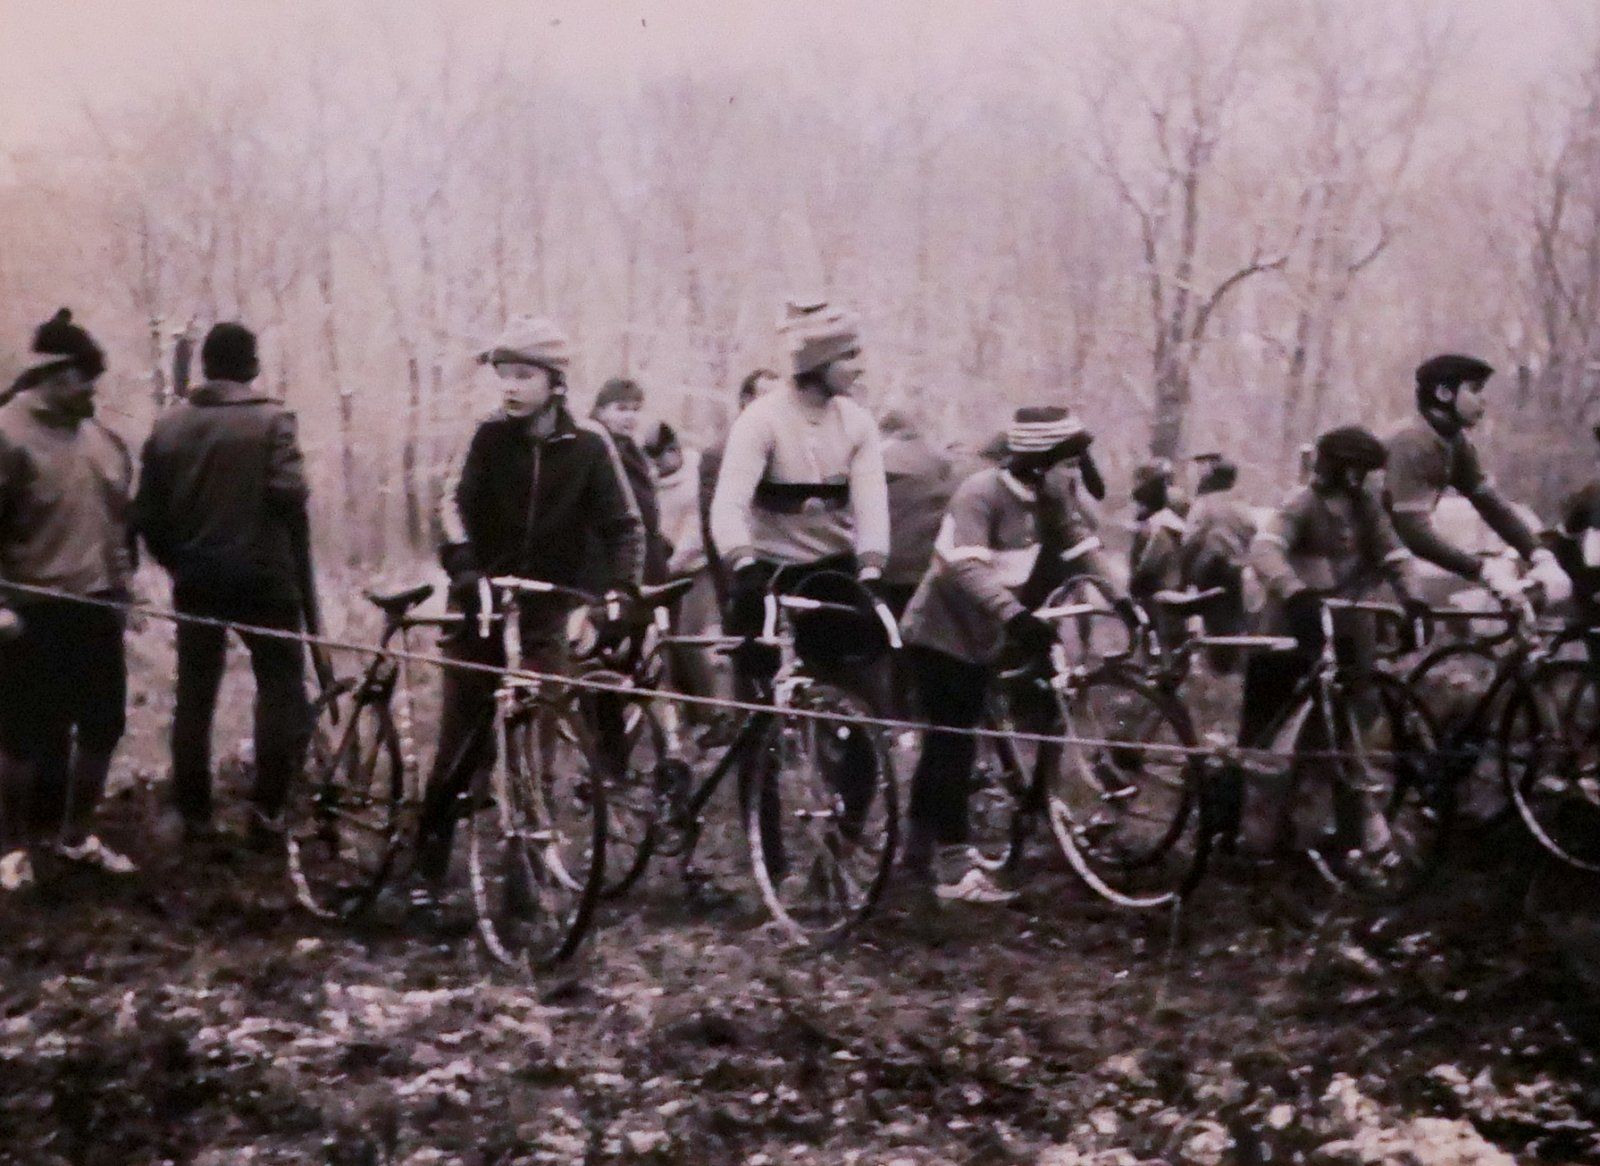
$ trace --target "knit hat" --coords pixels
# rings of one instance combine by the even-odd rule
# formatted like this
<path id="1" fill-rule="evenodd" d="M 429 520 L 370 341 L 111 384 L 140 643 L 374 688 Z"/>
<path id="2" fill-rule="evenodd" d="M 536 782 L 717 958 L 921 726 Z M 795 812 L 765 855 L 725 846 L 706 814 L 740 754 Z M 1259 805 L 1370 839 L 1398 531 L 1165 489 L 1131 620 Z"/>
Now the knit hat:
<path id="1" fill-rule="evenodd" d="M 1090 436 L 1080 421 L 1071 415 L 1067 409 L 1057 406 L 1018 407 L 1006 434 L 1006 449 L 1011 454 L 1036 454 L 1054 450 L 1063 445 L 1073 446 L 1061 456 L 1074 456 L 1090 445 Z"/>
<path id="2" fill-rule="evenodd" d="M 627 402 L 632 403 L 642 403 L 645 395 L 638 383 L 631 378 L 615 377 L 604 382 L 596 397 L 593 407 L 596 410 L 615 404 Z"/>
<path id="3" fill-rule="evenodd" d="M 845 308 L 833 306 L 823 299 L 789 300 L 781 330 L 789 336 L 794 375 L 799 376 L 812 372 L 860 347 L 859 323 L 854 313 Z"/>
<path id="4" fill-rule="evenodd" d="M 255 379 L 260 371 L 255 333 L 243 325 L 233 321 L 215 324 L 209 331 L 201 348 L 201 368 L 208 379 L 247 382 Z"/>
<path id="5" fill-rule="evenodd" d="M 82 327 L 73 323 L 71 311 L 63 306 L 50 320 L 39 326 L 35 333 L 32 349 L 36 354 L 56 358 L 46 364 L 71 363 L 85 379 L 93 380 L 105 371 L 104 352 Z"/>
<path id="6" fill-rule="evenodd" d="M 1388 454 L 1381 440 L 1364 427 L 1349 424 L 1326 432 L 1317 439 L 1316 452 L 1318 459 L 1364 471 L 1373 471 L 1383 468 Z"/>
<path id="7" fill-rule="evenodd" d="M 479 361 L 483 363 L 526 363 L 538 365 L 557 372 L 565 371 L 570 362 L 570 352 L 567 338 L 555 324 L 546 318 L 521 317 L 512 321 L 492 346 L 480 353 Z"/>

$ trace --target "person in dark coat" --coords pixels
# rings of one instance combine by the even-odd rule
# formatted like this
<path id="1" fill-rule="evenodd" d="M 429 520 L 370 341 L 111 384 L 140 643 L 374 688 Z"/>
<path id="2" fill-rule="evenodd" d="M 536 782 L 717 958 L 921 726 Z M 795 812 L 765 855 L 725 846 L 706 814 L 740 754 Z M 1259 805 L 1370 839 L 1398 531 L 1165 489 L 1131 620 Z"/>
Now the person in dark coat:
<path id="1" fill-rule="evenodd" d="M 200 351 L 205 382 L 159 418 L 144 448 L 136 511 L 138 528 L 150 552 L 171 576 L 174 608 L 182 614 L 296 633 L 304 628 L 308 490 L 294 413 L 252 385 L 260 373 L 256 336 L 242 324 L 226 321 L 211 328 Z M 297 640 L 241 631 L 257 684 L 254 717 L 256 776 L 250 802 L 252 835 L 261 844 L 277 832 L 290 783 L 301 767 L 310 731 L 309 705 L 304 682 L 305 650 Z M 213 718 L 226 658 L 226 629 L 181 621 L 177 628 L 177 691 L 171 738 L 174 806 L 188 837 L 209 833 L 213 820 L 211 745 Z"/>

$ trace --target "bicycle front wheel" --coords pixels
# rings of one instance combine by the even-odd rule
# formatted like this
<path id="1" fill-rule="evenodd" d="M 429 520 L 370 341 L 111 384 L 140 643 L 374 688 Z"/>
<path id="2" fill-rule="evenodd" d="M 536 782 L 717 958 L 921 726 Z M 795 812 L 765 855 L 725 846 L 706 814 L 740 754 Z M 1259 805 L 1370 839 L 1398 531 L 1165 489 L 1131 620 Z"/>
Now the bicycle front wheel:
<path id="1" fill-rule="evenodd" d="M 586 721 L 566 706 L 540 705 L 518 710 L 503 723 L 500 757 L 493 768 L 479 777 L 472 805 L 469 858 L 472 894 L 483 942 L 495 960 L 542 970 L 573 955 L 592 924 L 604 877 L 607 775 Z"/>
<path id="2" fill-rule="evenodd" d="M 1204 869 L 1210 846 L 1209 832 L 1202 828 L 1198 759 L 1189 751 L 1197 741 L 1183 706 L 1135 674 L 1113 666 L 1092 675 L 1059 700 L 1063 741 L 1059 760 L 1045 776 L 1045 804 L 1050 827 L 1068 863 L 1089 888 L 1107 900 L 1126 907 L 1149 908 L 1169 904 L 1193 888 Z"/>
<path id="3" fill-rule="evenodd" d="M 1524 824 L 1539 845 L 1562 862 L 1581 870 L 1600 871 L 1600 740 L 1600 697 L 1586 661 L 1557 660 L 1544 663 L 1507 701 L 1500 727 L 1498 752 L 1506 793 Z"/>
<path id="4" fill-rule="evenodd" d="M 873 716 L 866 702 L 832 683 L 808 683 L 797 689 L 789 708 L 775 709 L 752 763 L 743 768 L 745 827 L 754 876 L 764 902 L 779 927 L 796 943 L 821 944 L 841 938 L 869 914 L 881 895 L 895 856 L 899 822 L 897 789 L 883 732 L 851 721 Z"/>
<path id="5" fill-rule="evenodd" d="M 391 873 L 404 831 L 401 814 L 405 776 L 400 741 L 386 702 L 358 700 L 341 707 L 335 692 L 318 700 L 313 709 L 313 727 L 304 772 L 292 783 L 285 810 L 285 837 L 287 868 L 297 901 L 308 911 L 325 918 L 350 918 L 370 903 Z"/>

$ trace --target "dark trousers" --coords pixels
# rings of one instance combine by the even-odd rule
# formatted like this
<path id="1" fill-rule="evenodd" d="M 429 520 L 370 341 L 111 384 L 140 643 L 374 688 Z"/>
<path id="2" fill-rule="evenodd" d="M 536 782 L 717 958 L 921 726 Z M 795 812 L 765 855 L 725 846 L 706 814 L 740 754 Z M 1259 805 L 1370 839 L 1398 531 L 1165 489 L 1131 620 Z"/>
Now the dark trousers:
<path id="1" fill-rule="evenodd" d="M 46 600 L 17 605 L 23 628 L 19 638 L 0 646 L 0 749 L 4 754 L 0 828 L 6 848 L 53 833 L 82 834 L 103 791 L 110 758 L 125 728 L 126 678 L 121 612 L 64 601 Z"/>
<path id="2" fill-rule="evenodd" d="M 912 778 L 909 816 L 913 826 L 921 829 L 938 845 L 962 844 L 968 840 L 968 803 L 978 740 L 969 734 L 948 732 L 939 729 L 971 729 L 979 726 L 984 712 L 989 681 L 989 669 L 920 645 L 909 645 L 904 654 L 916 683 L 918 700 L 923 713 L 932 728 L 924 732 L 920 756 Z"/>
<path id="3" fill-rule="evenodd" d="M 419 827 L 417 870 L 427 879 L 441 880 L 448 870 L 456 823 L 461 815 L 475 775 L 494 764 L 497 748 L 493 730 L 494 696 L 500 680 L 494 672 L 445 667 L 441 679 L 441 709 L 436 753 L 428 781 Z M 523 615 L 523 666 L 530 670 L 559 675 L 570 672 L 570 656 L 564 617 L 558 614 L 538 615 L 530 611 Z M 487 637 L 478 637 L 474 620 L 441 644 L 442 654 L 450 660 L 493 668 L 504 668 L 506 659 L 498 627 Z"/>
<path id="4" fill-rule="evenodd" d="M 255 783 L 250 799 L 266 815 L 276 815 L 283 807 L 290 783 L 302 766 L 310 729 L 310 710 L 304 681 L 305 651 L 299 640 L 241 632 L 240 636 L 249 653 L 256 686 L 254 713 Z M 217 698 L 226 663 L 227 629 L 180 621 L 177 630 L 177 692 L 171 739 L 175 803 L 186 820 L 207 821 L 212 813 L 211 737 Z M 177 586 L 173 594 L 178 613 L 297 633 L 302 626 L 298 594 L 292 584 L 279 581 L 244 592 Z"/>

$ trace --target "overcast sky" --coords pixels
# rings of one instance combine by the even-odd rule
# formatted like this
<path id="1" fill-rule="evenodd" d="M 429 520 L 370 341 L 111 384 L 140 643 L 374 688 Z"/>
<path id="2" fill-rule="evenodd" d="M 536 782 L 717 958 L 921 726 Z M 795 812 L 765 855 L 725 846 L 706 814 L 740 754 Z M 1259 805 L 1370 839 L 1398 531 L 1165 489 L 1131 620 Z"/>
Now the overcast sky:
<path id="1" fill-rule="evenodd" d="M 791 69 L 793 60 L 838 53 L 863 60 L 885 85 L 909 71 L 996 70 L 1024 46 L 1045 39 L 1069 54 L 1084 28 L 1125 0 L 622 0 L 469 0 L 0 0 L 0 150 L 44 146 L 79 120 L 84 103 L 107 108 L 214 71 L 260 69 L 326 45 L 340 61 L 353 51 L 412 59 L 438 51 L 448 35 L 465 60 L 503 48 L 577 84 L 599 86 L 685 68 Z M 1496 123 L 1583 41 L 1571 29 L 1586 0 L 1422 0 L 1449 5 L 1466 37 L 1466 64 L 1446 95 L 1451 113 L 1475 123 Z M 1410 0 L 1340 0 L 1352 19 L 1387 23 Z"/>

